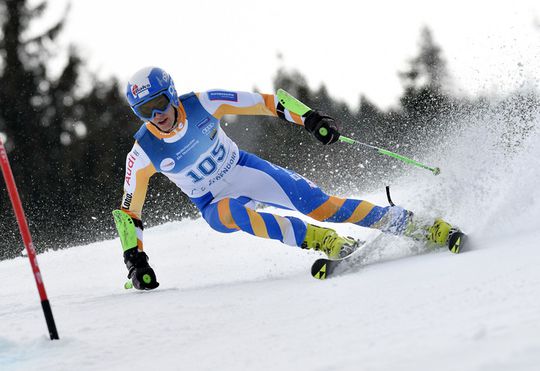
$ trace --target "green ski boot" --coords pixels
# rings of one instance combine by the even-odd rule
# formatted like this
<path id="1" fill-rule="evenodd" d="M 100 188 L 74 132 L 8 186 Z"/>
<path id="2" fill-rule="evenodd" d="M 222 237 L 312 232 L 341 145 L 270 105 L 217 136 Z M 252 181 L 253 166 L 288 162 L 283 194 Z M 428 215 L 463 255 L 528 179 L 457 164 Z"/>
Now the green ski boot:
<path id="1" fill-rule="evenodd" d="M 433 226 L 428 227 L 427 240 L 441 246 L 447 245 L 448 240 L 451 229 L 452 231 L 452 227 L 450 224 L 439 218 L 435 219 Z"/>
<path id="2" fill-rule="evenodd" d="M 312 224 L 308 224 L 307 227 L 306 236 L 301 246 L 302 248 L 311 249 L 324 252 L 330 259 L 336 259 L 344 257 L 355 251 L 358 247 L 358 241 L 355 240 L 349 237 L 340 237 L 335 230 L 329 228 L 321 227 Z"/>
<path id="3" fill-rule="evenodd" d="M 434 223 L 428 230 L 428 240 L 442 246 L 448 246 L 449 250 L 453 253 L 459 253 L 466 241 L 467 237 L 464 233 L 457 228 L 450 225 L 450 224 L 439 218 L 434 221 Z"/>
<path id="4" fill-rule="evenodd" d="M 466 239 L 466 235 L 457 228 L 452 226 L 441 218 L 437 218 L 432 225 L 422 225 L 422 223 L 415 223 L 414 218 L 410 218 L 410 222 L 405 232 L 406 235 L 417 240 L 426 240 L 430 243 L 437 246 L 447 246 L 452 253 L 459 253 Z"/>

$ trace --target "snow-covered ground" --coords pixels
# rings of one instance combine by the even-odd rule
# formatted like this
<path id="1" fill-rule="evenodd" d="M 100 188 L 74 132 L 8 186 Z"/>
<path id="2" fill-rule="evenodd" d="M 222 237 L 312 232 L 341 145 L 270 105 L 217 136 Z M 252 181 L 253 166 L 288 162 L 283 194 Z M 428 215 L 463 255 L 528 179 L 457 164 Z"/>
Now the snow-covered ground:
<path id="1" fill-rule="evenodd" d="M 0 262 L 0 370 L 425 370 L 539 370 L 540 364 L 540 200 L 538 195 L 540 142 L 538 135 L 532 135 L 523 152 L 510 156 L 500 152 L 488 139 L 469 131 L 460 137 L 460 144 L 427 159 L 440 165 L 444 172 L 438 177 L 411 168 L 411 176 L 396 180 L 393 198 L 402 205 L 425 214 L 443 214 L 470 234 L 470 250 L 456 256 L 444 250 L 419 254 L 414 243 L 390 236 L 370 257 L 370 263 L 355 271 L 323 282 L 310 277 L 310 264 L 320 255 L 238 233 L 225 235 L 214 232 L 201 219 L 166 224 L 145 231 L 146 248 L 161 285 L 156 291 L 144 292 L 123 289 L 126 274 L 118 239 L 41 254 L 38 258 L 61 339 L 50 342 L 28 261 L 24 257 Z M 338 225 L 338 231 L 370 240 L 378 233 L 350 225 Z M 382 204 L 386 199 L 382 191 L 365 197 Z"/>
<path id="2" fill-rule="evenodd" d="M 473 242 L 473 250 L 457 256 L 445 251 L 396 259 L 366 266 L 359 271 L 325 281 L 314 280 L 309 273 L 310 263 L 319 255 L 238 234 L 222 235 L 210 230 L 201 220 L 162 225 L 147 232 L 148 251 L 161 283 L 160 288 L 152 293 L 123 289 L 125 274 L 118 241 L 110 241 L 39 255 L 40 261 L 61 339 L 53 342 L 47 339 L 45 325 L 28 262 L 22 258 L 0 263 L 0 280 L 3 284 L 0 305 L 0 370 L 72 370 L 76 369 L 131 370 L 157 369 L 172 370 L 457 370 L 534 370 L 540 363 L 540 252 L 538 248 L 540 232 Z"/>

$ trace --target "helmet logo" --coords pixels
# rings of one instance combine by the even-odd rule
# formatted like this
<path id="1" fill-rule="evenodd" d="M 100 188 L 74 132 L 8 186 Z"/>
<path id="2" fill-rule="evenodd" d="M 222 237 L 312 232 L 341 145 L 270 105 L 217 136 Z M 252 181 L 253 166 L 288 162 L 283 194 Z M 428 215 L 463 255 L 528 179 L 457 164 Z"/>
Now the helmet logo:
<path id="1" fill-rule="evenodd" d="M 138 83 L 134 83 L 131 87 L 131 94 L 136 98 L 141 98 L 149 94 L 149 91 L 148 91 L 151 87 L 151 85 L 147 78 L 146 81 L 140 81 L 139 79 Z"/>
<path id="2" fill-rule="evenodd" d="M 135 84 L 134 86 L 133 84 L 131 91 L 134 97 L 138 97 L 140 98 L 149 94 L 148 90 L 151 86 L 151 84 L 145 84 L 138 86 L 140 85 Z"/>

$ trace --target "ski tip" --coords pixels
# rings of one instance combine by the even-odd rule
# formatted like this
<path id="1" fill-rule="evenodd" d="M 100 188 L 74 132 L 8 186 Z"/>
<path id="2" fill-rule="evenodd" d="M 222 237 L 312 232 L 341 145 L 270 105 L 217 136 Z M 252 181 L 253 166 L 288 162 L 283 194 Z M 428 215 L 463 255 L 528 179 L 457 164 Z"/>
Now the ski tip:
<path id="1" fill-rule="evenodd" d="M 318 259 L 318 260 L 314 262 L 312 266 L 311 273 L 314 278 L 322 280 L 326 279 L 327 275 L 327 260 L 325 259 Z"/>
<path id="2" fill-rule="evenodd" d="M 451 252 L 457 254 L 463 251 L 464 246 L 465 247 L 467 240 L 467 235 L 460 231 L 457 231 L 450 236 L 448 243 L 448 247 Z"/>

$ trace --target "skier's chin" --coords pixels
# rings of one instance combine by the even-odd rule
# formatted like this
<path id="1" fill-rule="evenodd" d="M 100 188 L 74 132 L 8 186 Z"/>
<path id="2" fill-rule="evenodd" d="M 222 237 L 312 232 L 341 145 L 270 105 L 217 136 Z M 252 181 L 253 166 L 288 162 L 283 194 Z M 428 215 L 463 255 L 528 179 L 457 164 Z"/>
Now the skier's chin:
<path id="1" fill-rule="evenodd" d="M 176 123 L 175 121 L 171 126 L 168 131 L 165 131 L 168 133 L 172 132 L 178 125 L 177 121 Z"/>
<path id="2" fill-rule="evenodd" d="M 166 119 L 161 122 L 155 125 L 159 130 L 165 133 L 169 133 L 175 129 L 177 125 L 177 122 L 173 122 L 173 123 L 167 125 L 167 120 L 169 119 Z"/>

